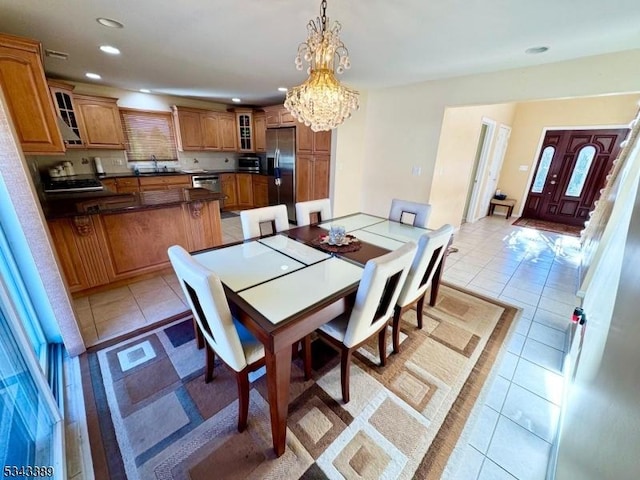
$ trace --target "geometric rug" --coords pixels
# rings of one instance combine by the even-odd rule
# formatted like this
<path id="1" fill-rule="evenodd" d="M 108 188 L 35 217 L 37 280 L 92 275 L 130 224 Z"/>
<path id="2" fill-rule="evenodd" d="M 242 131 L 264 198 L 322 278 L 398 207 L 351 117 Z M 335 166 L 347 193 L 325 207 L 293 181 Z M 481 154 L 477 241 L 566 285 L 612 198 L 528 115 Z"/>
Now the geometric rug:
<path id="1" fill-rule="evenodd" d="M 292 360 L 286 452 L 279 459 L 273 454 L 266 379 L 264 368 L 251 376 L 248 428 L 242 433 L 237 432 L 238 407 L 236 381 L 223 365 L 216 363 L 212 382 L 204 384 L 204 351 L 196 349 L 191 320 L 183 320 L 87 355 L 102 445 L 106 453 L 108 474 L 111 478 L 148 479 L 280 479 L 397 478 L 440 479 L 459 437 L 485 381 L 519 315 L 520 309 L 445 284 L 441 286 L 436 307 L 424 307 L 424 329 L 417 330 L 414 310 L 405 313 L 401 325 L 401 353 L 388 355 L 386 368 L 378 367 L 377 338 L 359 349 L 352 358 L 349 403 L 345 405 L 341 400 L 339 355 L 318 338 L 312 345 L 312 379 L 305 382 L 301 359 Z"/>
<path id="2" fill-rule="evenodd" d="M 539 230 L 548 231 L 560 234 L 579 237 L 581 232 L 586 227 L 582 226 L 575 226 L 541 220 L 520 217 L 512 223 L 513 226 L 517 226 Z"/>

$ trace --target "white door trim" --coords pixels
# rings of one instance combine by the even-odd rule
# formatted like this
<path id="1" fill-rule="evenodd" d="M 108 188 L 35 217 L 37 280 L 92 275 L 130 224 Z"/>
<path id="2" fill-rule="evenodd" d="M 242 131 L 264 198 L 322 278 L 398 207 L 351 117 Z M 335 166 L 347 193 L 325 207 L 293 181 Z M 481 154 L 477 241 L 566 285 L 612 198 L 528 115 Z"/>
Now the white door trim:
<path id="1" fill-rule="evenodd" d="M 496 121 L 486 117 L 482 117 L 482 124 L 487 127 L 482 146 L 478 146 L 481 150 L 481 154 L 475 174 L 475 178 L 472 179 L 472 191 L 471 196 L 467 210 L 465 213 L 465 222 L 472 223 L 479 219 L 476 210 L 482 184 L 481 180 L 484 176 L 484 173 L 487 167 L 487 160 L 490 152 L 497 123 Z"/>

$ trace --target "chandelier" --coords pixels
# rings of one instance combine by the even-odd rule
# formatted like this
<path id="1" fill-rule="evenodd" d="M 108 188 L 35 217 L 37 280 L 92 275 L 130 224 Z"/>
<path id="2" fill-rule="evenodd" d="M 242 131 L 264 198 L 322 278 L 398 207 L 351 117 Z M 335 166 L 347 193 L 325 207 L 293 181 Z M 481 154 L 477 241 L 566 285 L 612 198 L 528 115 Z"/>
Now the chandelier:
<path id="1" fill-rule="evenodd" d="M 303 58 L 309 65 L 307 72 L 309 76 L 304 83 L 288 90 L 284 105 L 296 119 L 308 126 L 314 131 L 331 130 L 351 116 L 352 110 L 358 110 L 358 92 L 344 86 L 336 79 L 334 71 L 340 74 L 351 67 L 347 49 L 339 37 L 341 26 L 336 20 L 330 29 L 326 28 L 329 20 L 326 16 L 327 0 L 321 0 L 321 16 L 308 22 L 308 40 L 299 45 L 295 63 L 297 69 L 302 70 Z M 336 59 L 339 65 L 335 69 Z"/>

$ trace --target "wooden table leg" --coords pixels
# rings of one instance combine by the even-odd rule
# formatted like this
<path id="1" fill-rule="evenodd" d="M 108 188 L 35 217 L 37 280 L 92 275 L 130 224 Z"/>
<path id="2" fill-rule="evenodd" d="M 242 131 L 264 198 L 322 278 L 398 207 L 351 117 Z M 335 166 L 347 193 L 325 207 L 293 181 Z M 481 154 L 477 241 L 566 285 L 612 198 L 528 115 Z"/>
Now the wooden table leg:
<path id="1" fill-rule="evenodd" d="M 265 357 L 267 374 L 268 392 L 273 443 L 275 454 L 279 457 L 284 453 L 286 445 L 286 434 L 288 410 L 291 367 L 291 348 L 284 348 L 276 352 L 265 351 Z"/>

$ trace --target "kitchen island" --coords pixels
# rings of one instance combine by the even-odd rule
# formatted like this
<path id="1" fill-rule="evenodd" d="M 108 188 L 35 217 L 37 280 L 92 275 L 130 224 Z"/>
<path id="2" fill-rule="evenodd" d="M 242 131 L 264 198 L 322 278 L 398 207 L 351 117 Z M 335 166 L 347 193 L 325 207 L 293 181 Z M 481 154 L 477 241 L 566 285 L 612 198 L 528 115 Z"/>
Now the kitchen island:
<path id="1" fill-rule="evenodd" d="M 224 199 L 224 195 L 199 188 L 182 188 L 177 189 L 118 194 L 109 191 L 47 195 L 41 203 L 57 253 L 59 263 L 71 292 L 81 292 L 166 268 L 169 264 L 166 248 L 177 243 L 191 252 L 220 245 L 222 241 L 220 210 L 220 201 Z"/>

